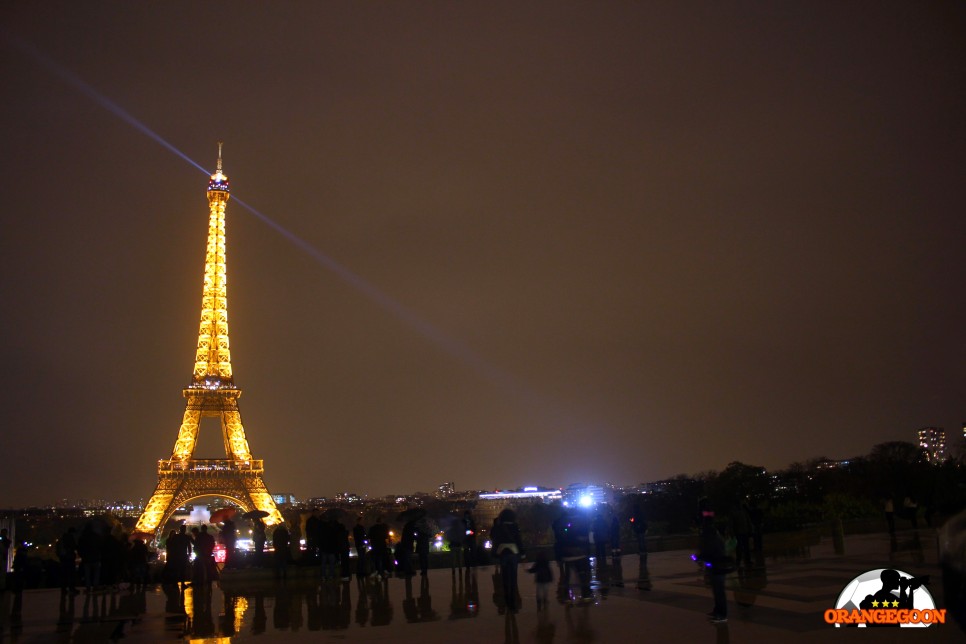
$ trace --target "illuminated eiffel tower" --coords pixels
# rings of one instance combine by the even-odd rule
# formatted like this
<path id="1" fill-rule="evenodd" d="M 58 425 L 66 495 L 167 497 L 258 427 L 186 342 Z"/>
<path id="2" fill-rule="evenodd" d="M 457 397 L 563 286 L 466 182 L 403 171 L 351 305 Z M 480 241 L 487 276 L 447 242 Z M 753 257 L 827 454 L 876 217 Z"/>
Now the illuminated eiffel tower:
<path id="1" fill-rule="evenodd" d="M 187 401 L 182 423 L 170 458 L 158 463 L 158 485 L 136 526 L 138 532 L 155 533 L 162 528 L 177 508 L 199 497 L 216 496 L 229 499 L 246 511 L 261 510 L 267 513 L 265 524 L 270 525 L 282 522 L 282 518 L 263 480 L 263 462 L 252 458 L 238 407 L 241 390 L 235 387 L 230 359 L 227 313 L 225 209 L 230 196 L 228 178 L 222 172 L 221 144 L 219 144 L 217 167 L 208 184 L 209 220 L 200 328 L 191 383 L 182 391 Z M 195 459 L 195 454 L 201 417 L 219 417 L 227 459 Z"/>

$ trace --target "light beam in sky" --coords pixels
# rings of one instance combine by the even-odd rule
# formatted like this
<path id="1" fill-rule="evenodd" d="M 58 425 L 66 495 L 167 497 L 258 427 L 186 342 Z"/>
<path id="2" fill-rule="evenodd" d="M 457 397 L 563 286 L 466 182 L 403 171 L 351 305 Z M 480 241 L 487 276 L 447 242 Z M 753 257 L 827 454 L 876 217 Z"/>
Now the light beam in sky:
<path id="1" fill-rule="evenodd" d="M 458 359 L 489 381 L 514 396 L 522 399 L 531 406 L 539 408 L 542 415 L 551 417 L 557 425 L 574 426 L 574 420 L 563 413 L 514 375 L 486 360 L 461 341 L 445 333 L 411 309 L 391 297 L 363 278 L 306 241 L 233 193 L 233 200 L 263 223 L 378 305 L 405 323 L 423 337 L 453 357 Z M 96 90 L 76 74 L 66 69 L 31 44 L 5 31 L 0 32 L 18 49 L 39 63 L 51 73 L 114 115 L 207 176 L 212 173 L 117 104 Z"/>

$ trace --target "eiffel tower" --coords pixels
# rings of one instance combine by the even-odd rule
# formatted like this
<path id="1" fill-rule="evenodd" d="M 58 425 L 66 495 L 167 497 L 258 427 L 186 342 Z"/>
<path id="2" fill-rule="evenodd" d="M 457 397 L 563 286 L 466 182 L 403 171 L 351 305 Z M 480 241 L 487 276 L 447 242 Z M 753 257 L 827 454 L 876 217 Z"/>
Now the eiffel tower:
<path id="1" fill-rule="evenodd" d="M 134 529 L 138 532 L 157 534 L 178 507 L 200 497 L 215 496 L 226 498 L 246 511 L 259 510 L 266 512 L 265 523 L 271 526 L 283 520 L 263 480 L 263 461 L 252 458 L 238 406 L 241 391 L 234 383 L 230 358 L 227 314 L 225 209 L 229 198 L 229 181 L 222 171 L 221 143 L 219 143 L 217 167 L 208 184 L 209 219 L 200 327 L 192 379 L 183 393 L 187 401 L 182 423 L 170 458 L 158 462 L 158 485 Z M 219 417 L 227 459 L 198 459 L 194 457 L 201 417 Z"/>

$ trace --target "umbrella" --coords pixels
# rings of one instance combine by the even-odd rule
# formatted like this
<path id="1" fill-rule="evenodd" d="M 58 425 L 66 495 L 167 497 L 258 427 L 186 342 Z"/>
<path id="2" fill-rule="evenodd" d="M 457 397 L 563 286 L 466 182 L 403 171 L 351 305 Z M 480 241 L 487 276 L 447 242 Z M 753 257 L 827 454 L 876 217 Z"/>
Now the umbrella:
<path id="1" fill-rule="evenodd" d="M 236 508 L 232 507 L 224 507 L 217 510 L 210 515 L 210 523 L 220 523 L 225 521 L 234 517 L 237 512 Z"/>
<path id="2" fill-rule="evenodd" d="M 243 514 L 242 517 L 246 519 L 259 519 L 264 518 L 269 516 L 269 513 L 263 510 L 253 510 Z"/>
<path id="3" fill-rule="evenodd" d="M 426 509 L 418 507 L 416 508 L 410 508 L 400 513 L 396 518 L 397 521 L 407 522 L 411 520 L 418 520 L 426 515 Z"/>

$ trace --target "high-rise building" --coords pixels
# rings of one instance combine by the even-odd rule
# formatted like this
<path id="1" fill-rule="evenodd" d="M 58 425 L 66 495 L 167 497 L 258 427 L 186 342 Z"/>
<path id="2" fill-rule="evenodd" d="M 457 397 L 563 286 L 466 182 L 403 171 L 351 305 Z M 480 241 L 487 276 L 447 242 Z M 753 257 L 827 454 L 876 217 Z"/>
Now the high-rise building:
<path id="1" fill-rule="evenodd" d="M 918 430 L 919 445 L 925 450 L 927 458 L 931 464 L 942 463 L 946 457 L 946 450 L 945 433 L 944 429 L 936 427 L 926 427 Z"/>

